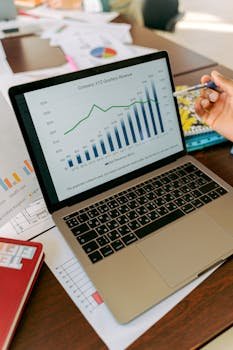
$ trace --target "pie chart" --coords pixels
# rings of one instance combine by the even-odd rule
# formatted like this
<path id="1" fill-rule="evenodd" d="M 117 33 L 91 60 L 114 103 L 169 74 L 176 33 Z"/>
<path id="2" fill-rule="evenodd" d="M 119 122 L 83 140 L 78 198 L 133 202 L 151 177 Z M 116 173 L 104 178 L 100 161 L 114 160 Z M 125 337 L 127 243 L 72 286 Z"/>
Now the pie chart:
<path id="1" fill-rule="evenodd" d="M 91 55 L 96 58 L 102 58 L 106 59 L 111 58 L 117 55 L 117 51 L 111 48 L 107 47 L 97 47 L 93 49 L 90 52 Z"/>

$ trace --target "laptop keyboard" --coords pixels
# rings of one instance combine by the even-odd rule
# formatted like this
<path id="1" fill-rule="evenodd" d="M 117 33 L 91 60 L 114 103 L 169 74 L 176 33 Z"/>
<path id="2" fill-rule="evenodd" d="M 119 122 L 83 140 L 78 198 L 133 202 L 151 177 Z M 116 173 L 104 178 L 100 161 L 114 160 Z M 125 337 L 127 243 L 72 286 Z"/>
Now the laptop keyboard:
<path id="1" fill-rule="evenodd" d="M 227 191 L 199 169 L 191 163 L 185 164 L 110 197 L 63 218 L 77 240 L 81 245 L 84 251 L 92 262 L 95 263 L 133 243 L 145 237 L 156 230 L 164 226 L 214 200 L 225 194 Z"/>

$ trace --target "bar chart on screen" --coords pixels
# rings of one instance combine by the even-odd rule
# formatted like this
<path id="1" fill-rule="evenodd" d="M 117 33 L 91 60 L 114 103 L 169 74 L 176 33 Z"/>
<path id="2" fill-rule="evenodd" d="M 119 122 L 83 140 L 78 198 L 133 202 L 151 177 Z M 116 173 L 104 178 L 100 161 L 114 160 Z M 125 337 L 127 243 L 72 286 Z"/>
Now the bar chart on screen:
<path id="1" fill-rule="evenodd" d="M 181 138 L 178 132 L 178 123 L 172 93 L 167 87 L 168 73 L 162 68 L 163 62 L 147 64 L 144 71 L 133 66 L 103 74 L 99 74 L 68 82 L 64 85 L 51 87 L 40 91 L 39 95 L 34 92 L 27 94 L 26 98 L 42 147 L 49 170 L 58 195 L 61 200 L 106 182 L 142 167 L 180 150 L 182 146 Z M 177 143 L 177 137 L 181 140 Z M 63 181 L 65 177 L 67 181 Z"/>
<path id="2" fill-rule="evenodd" d="M 111 121 L 111 124 L 106 126 L 103 131 L 99 131 L 96 137 L 96 142 L 91 143 L 83 148 L 82 153 L 77 153 L 75 159 L 71 159 L 67 156 L 67 163 L 69 168 L 73 167 L 75 163 L 80 165 L 84 162 L 99 158 L 100 157 L 107 156 L 111 153 L 126 149 L 128 146 L 142 142 L 148 141 L 155 136 L 162 135 L 165 131 L 154 82 L 151 82 L 152 97 L 150 97 L 149 90 L 146 86 L 145 89 L 145 99 L 141 95 L 139 99 L 131 98 L 131 102 L 128 104 L 113 105 L 106 108 L 105 109 L 97 105 L 93 105 L 87 115 L 82 118 L 78 123 L 64 133 L 66 135 L 76 131 L 80 125 L 96 114 L 96 112 L 108 113 L 110 110 L 114 110 L 116 116 L 116 120 Z"/>

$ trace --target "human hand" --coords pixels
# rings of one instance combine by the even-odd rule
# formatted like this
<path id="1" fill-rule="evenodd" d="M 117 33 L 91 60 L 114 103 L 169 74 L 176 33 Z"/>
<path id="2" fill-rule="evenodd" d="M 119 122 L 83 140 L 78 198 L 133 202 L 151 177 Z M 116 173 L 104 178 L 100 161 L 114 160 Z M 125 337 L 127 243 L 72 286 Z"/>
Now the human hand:
<path id="1" fill-rule="evenodd" d="M 218 92 L 210 89 L 203 89 L 200 95 L 195 104 L 195 109 L 197 114 L 202 118 L 205 123 L 211 127 L 211 128 L 230 140 L 233 141 L 233 80 L 225 77 L 216 71 L 211 72 L 211 76 L 205 75 L 200 79 L 202 83 L 208 82 L 210 80 L 214 81 L 221 91 L 222 92 Z"/>
<path id="2" fill-rule="evenodd" d="M 58 9 L 58 8 L 69 9 L 80 9 L 82 5 L 82 0 L 47 0 L 48 5 L 53 8 Z"/>

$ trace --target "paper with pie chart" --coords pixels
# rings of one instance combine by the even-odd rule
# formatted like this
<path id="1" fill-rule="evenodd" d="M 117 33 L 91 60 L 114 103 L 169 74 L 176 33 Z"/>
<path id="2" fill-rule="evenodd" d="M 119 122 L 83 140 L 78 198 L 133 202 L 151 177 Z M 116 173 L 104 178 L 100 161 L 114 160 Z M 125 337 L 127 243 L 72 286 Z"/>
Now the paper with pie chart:
<path id="1" fill-rule="evenodd" d="M 59 44 L 62 48 L 64 52 L 71 57 L 75 62 L 79 69 L 83 69 L 87 68 L 101 65 L 111 63 L 122 60 L 132 57 L 132 53 L 129 47 L 128 47 L 121 42 L 115 37 L 109 33 L 104 32 L 100 31 L 88 31 L 88 29 L 82 30 L 79 26 L 76 32 L 72 28 L 72 33 L 70 28 L 64 30 L 64 32 L 67 31 L 71 32 L 68 38 L 70 39 L 63 40 L 63 34 L 57 36 L 56 44 Z"/>

